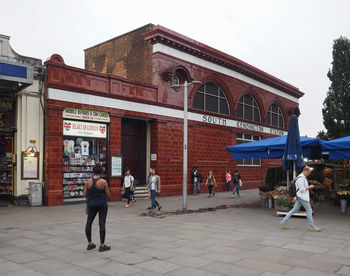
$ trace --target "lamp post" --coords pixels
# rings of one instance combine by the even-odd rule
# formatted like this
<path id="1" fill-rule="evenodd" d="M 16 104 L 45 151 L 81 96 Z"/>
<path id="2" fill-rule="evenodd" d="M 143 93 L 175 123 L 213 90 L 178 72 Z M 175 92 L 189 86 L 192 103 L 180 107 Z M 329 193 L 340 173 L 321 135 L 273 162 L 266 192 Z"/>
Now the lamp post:
<path id="1" fill-rule="evenodd" d="M 187 147 L 188 139 L 188 87 L 192 85 L 200 84 L 203 83 L 199 81 L 195 81 L 189 82 L 185 81 L 184 84 L 176 84 L 171 87 L 178 88 L 182 86 L 184 87 L 184 119 L 183 140 L 183 194 L 182 207 L 183 211 L 187 211 L 187 172 L 188 164 L 187 166 L 188 156 L 188 145 Z"/>

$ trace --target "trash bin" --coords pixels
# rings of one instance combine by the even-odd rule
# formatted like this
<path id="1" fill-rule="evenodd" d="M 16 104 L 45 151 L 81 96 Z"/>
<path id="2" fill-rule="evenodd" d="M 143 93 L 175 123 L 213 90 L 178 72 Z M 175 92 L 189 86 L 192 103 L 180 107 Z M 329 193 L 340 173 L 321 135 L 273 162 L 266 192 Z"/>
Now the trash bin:
<path id="1" fill-rule="evenodd" d="M 29 205 L 32 206 L 42 206 L 42 183 L 40 182 L 29 182 Z"/>

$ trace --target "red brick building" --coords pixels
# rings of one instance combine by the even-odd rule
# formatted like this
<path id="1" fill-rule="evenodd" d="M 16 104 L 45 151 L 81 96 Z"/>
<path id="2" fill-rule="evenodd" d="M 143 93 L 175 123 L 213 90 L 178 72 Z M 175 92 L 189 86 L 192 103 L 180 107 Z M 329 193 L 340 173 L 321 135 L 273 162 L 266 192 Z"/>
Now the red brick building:
<path id="1" fill-rule="evenodd" d="M 296 88 L 238 59 L 163 27 L 150 24 L 141 28 L 85 50 L 85 69 L 67 66 L 59 55 L 53 55 L 46 63 L 47 69 L 45 135 L 46 142 L 45 155 L 45 196 L 47 205 L 59 205 L 64 202 L 81 198 L 81 190 L 94 162 L 101 161 L 105 166 L 105 175 L 108 179 L 113 200 L 121 200 L 121 177 L 115 177 L 128 166 L 132 169 L 136 185 L 144 185 L 149 167 L 157 167 L 162 180 L 162 195 L 181 195 L 182 188 L 183 89 L 172 89 L 172 83 L 197 80 L 203 84 L 190 87 L 188 100 L 189 106 L 188 158 L 189 175 L 193 166 L 197 166 L 203 175 L 213 170 L 219 185 L 218 190 L 224 190 L 224 174 L 226 169 L 239 169 L 246 188 L 254 188 L 263 184 L 267 167 L 280 164 L 280 160 L 265 160 L 255 159 L 233 160 L 230 154 L 226 153 L 225 146 L 286 134 L 290 116 L 299 113 L 298 99 L 304 95 Z M 188 193 L 192 192 L 193 187 L 189 178 Z M 202 184 L 201 193 L 207 189 Z"/>

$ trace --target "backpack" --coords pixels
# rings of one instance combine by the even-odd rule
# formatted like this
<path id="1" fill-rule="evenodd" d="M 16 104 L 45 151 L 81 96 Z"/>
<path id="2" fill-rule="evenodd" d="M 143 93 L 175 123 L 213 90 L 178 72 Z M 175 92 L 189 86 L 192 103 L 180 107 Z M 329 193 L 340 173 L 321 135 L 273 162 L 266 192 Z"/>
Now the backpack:
<path id="1" fill-rule="evenodd" d="M 296 187 L 296 183 L 297 179 L 301 176 L 296 177 L 296 178 L 292 180 L 289 190 L 289 194 L 291 197 L 295 197 L 299 189 L 297 191 Z"/>

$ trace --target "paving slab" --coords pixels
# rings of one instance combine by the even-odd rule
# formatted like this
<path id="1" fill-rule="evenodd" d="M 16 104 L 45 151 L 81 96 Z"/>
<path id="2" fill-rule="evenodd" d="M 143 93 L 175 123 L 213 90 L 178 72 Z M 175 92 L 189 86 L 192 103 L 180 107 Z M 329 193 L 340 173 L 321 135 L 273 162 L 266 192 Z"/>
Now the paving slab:
<path id="1" fill-rule="evenodd" d="M 211 272 L 205 271 L 198 269 L 188 267 L 184 267 L 177 270 L 168 273 L 165 275 L 174 276 L 182 276 L 186 275 L 197 276 L 210 276 L 221 275 L 220 273 L 216 272 Z"/>
<path id="2" fill-rule="evenodd" d="M 182 265 L 194 268 L 199 268 L 213 262 L 210 260 L 208 260 L 204 258 L 191 256 L 181 255 L 177 255 L 177 256 L 170 258 L 166 259 L 166 261 L 172 263 L 180 265 Z"/>
<path id="3" fill-rule="evenodd" d="M 290 257 L 281 262 L 283 264 L 289 265 L 300 268 L 310 269 L 316 271 L 332 273 L 334 273 L 339 270 L 342 266 L 343 265 L 337 264 L 336 264 L 324 261 L 318 261 L 314 260 L 310 261 L 309 259 L 302 258 L 295 256 L 294 257 Z"/>
<path id="4" fill-rule="evenodd" d="M 246 267 L 264 271 L 267 272 L 279 273 L 282 274 L 292 269 L 292 266 L 285 265 L 273 263 L 271 262 L 263 261 L 251 258 L 247 259 L 244 259 L 240 261 L 236 262 L 236 265 L 244 266 Z"/>
<path id="5" fill-rule="evenodd" d="M 343 266 L 338 272 L 337 270 L 337 274 L 342 275 L 350 275 L 350 266 Z"/>
<path id="6" fill-rule="evenodd" d="M 112 260 L 121 263 L 129 265 L 132 265 L 145 262 L 150 260 L 154 258 L 153 257 L 137 253 L 124 253 L 110 259 Z"/>
<path id="7" fill-rule="evenodd" d="M 212 253 L 208 253 L 198 256 L 198 257 L 213 261 L 213 262 L 216 261 L 225 263 L 229 263 L 231 264 L 238 261 L 242 259 L 242 257 L 238 255 L 228 254 L 223 254 L 215 252 L 210 252 Z"/>
<path id="8" fill-rule="evenodd" d="M 255 269 L 245 267 L 233 264 L 229 264 L 220 262 L 214 262 L 205 266 L 201 267 L 202 270 L 206 270 L 215 273 L 220 273 L 224 275 L 241 276 L 255 276 L 260 275 L 263 271 Z"/>
<path id="9" fill-rule="evenodd" d="M 283 275 L 290 276 L 334 276 L 338 274 L 332 273 L 328 273 L 316 271 L 309 269 L 298 268 L 294 268 L 292 269 Z"/>
<path id="10" fill-rule="evenodd" d="M 137 264 L 136 267 L 150 271 L 157 272 L 155 273 L 160 273 L 164 274 L 175 270 L 181 268 L 181 265 L 179 265 L 164 261 L 160 260 L 152 260 L 139 264 Z"/>
<path id="11" fill-rule="evenodd" d="M 120 263 L 112 261 L 102 266 L 100 265 L 95 267 L 91 267 L 91 270 L 95 272 L 104 274 L 105 275 L 115 275 L 119 276 L 130 275 L 143 271 L 142 270 L 134 266 L 127 265 Z"/>

